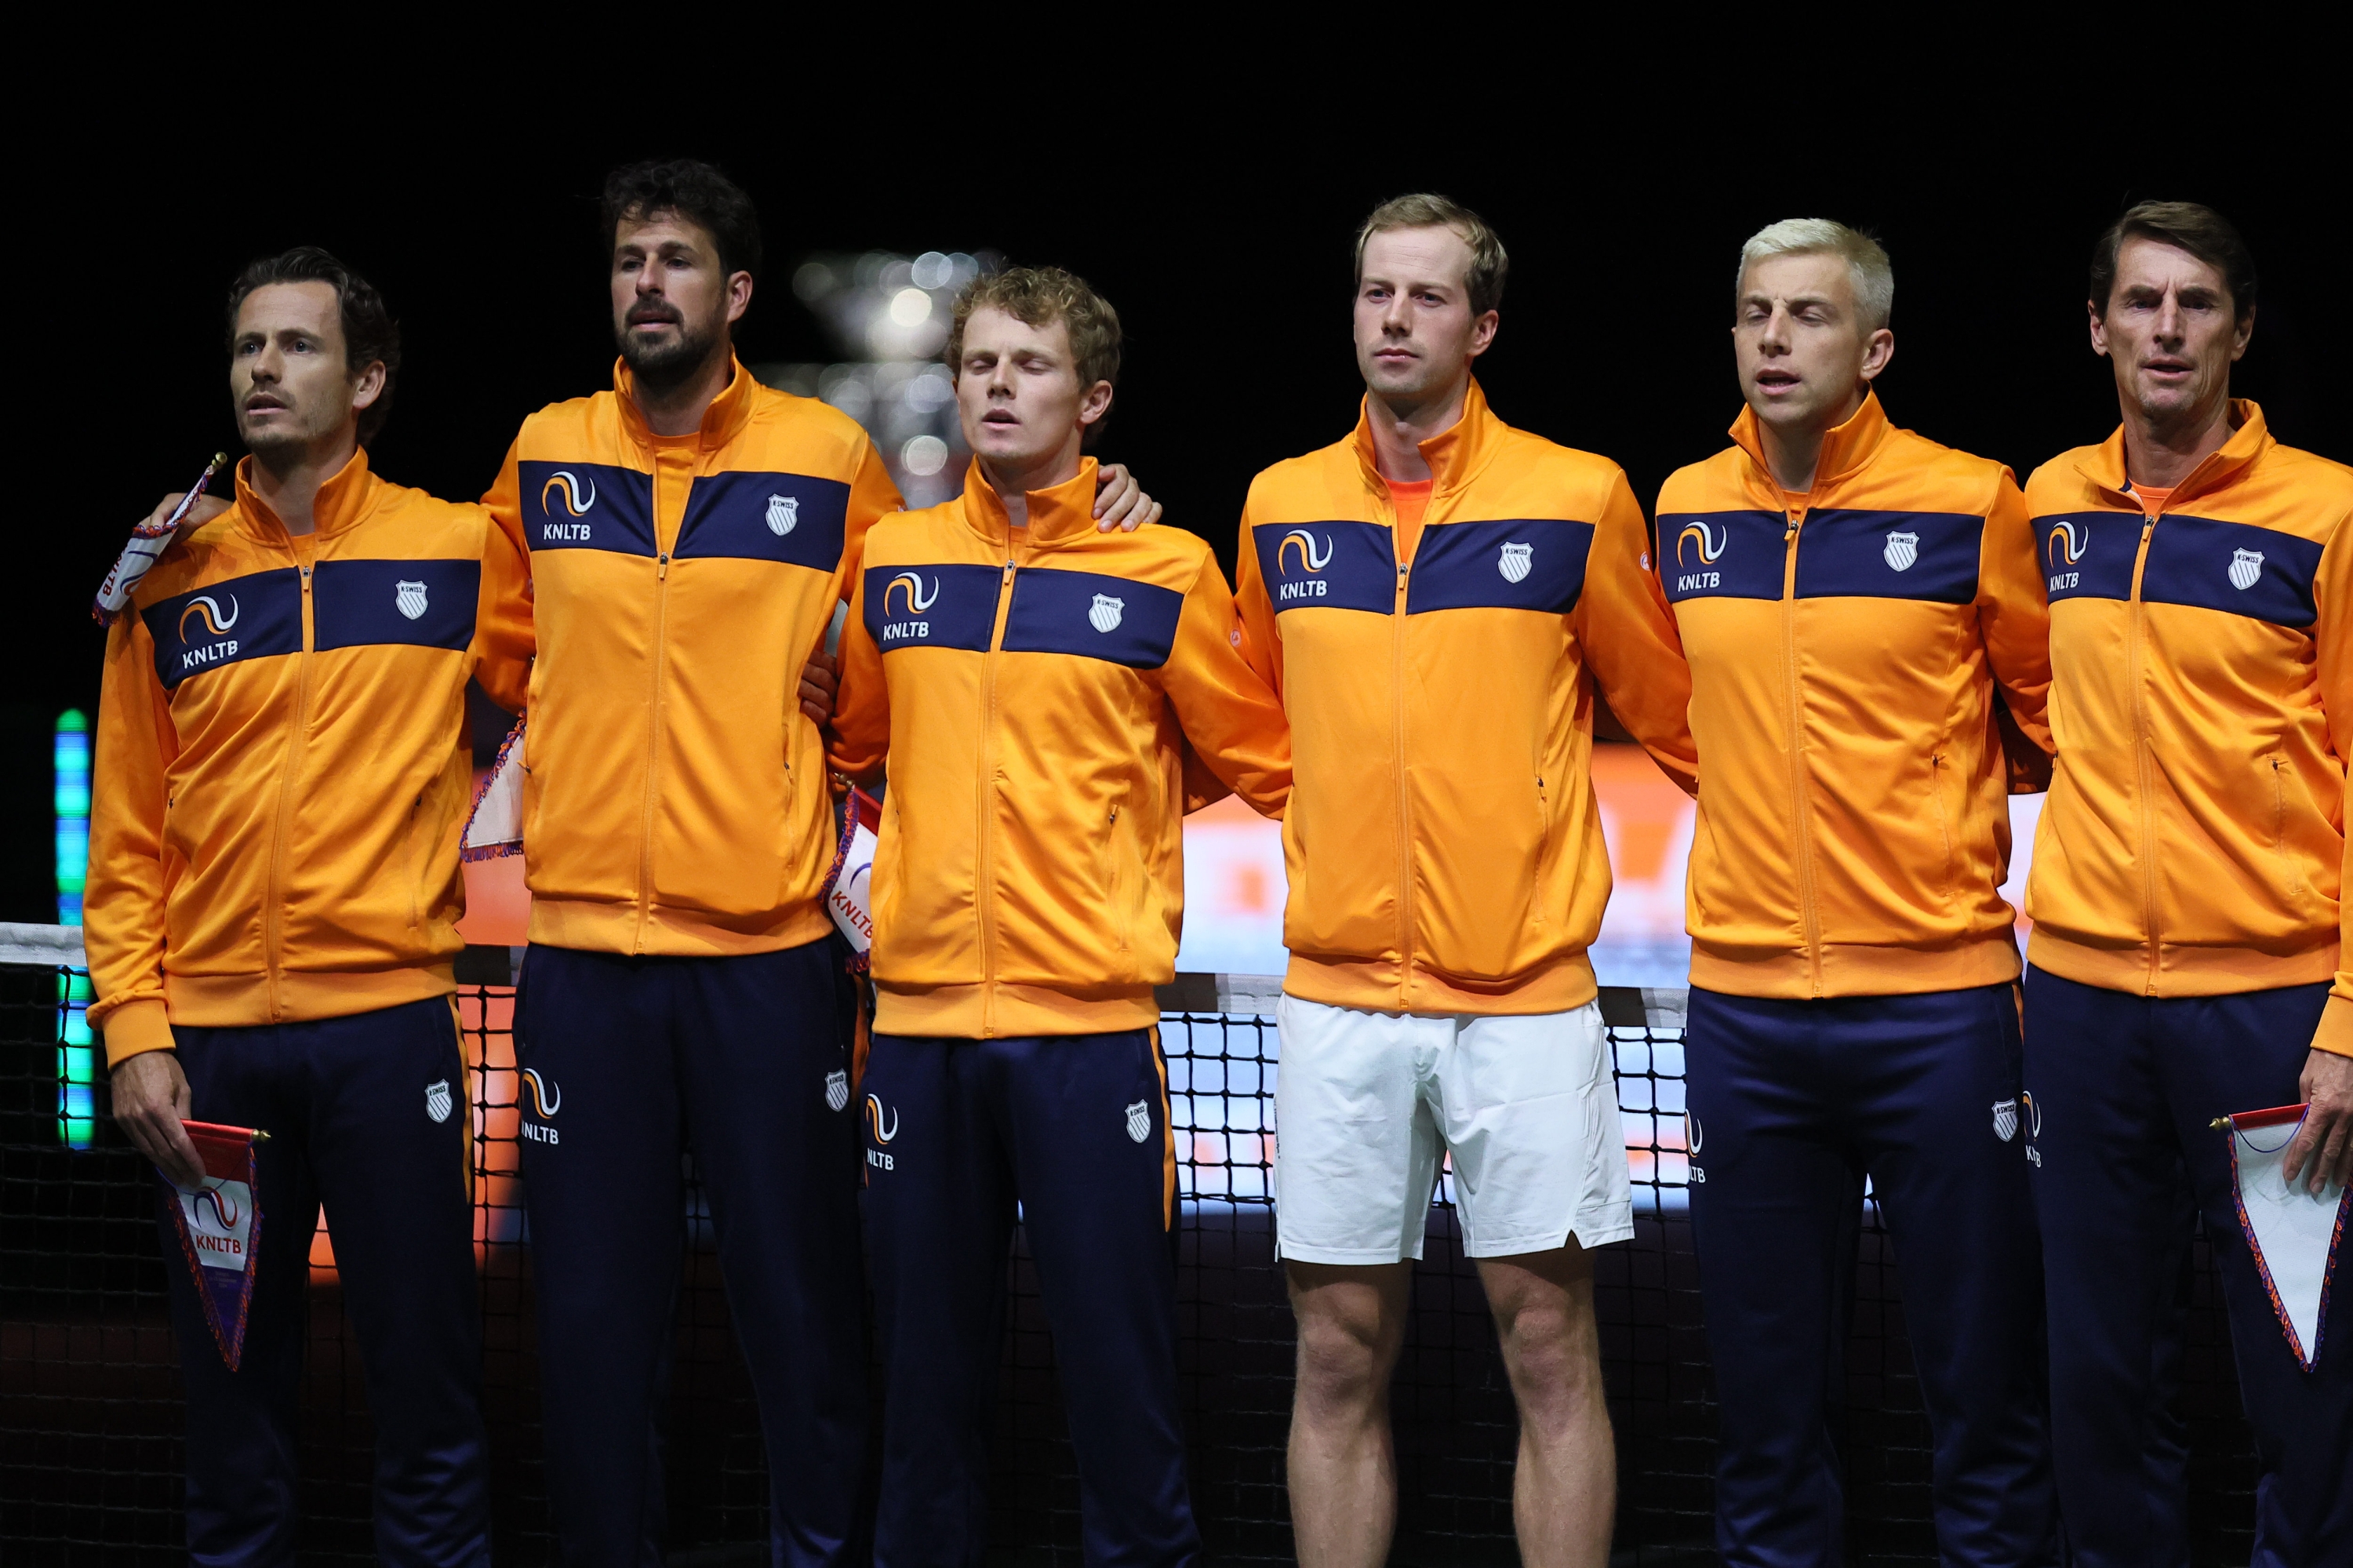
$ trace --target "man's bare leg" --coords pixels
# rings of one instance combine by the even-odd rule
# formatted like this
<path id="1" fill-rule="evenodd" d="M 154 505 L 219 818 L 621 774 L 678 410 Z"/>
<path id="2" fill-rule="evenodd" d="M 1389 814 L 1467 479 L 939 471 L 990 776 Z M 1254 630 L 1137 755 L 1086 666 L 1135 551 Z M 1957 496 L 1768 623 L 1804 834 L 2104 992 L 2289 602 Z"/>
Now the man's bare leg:
<path id="1" fill-rule="evenodd" d="M 1604 1395 L 1593 1306 L 1591 1256 L 1573 1237 L 1563 1248 L 1551 1252 L 1476 1260 L 1497 1324 L 1504 1359 L 1522 1423 L 1514 1491 L 1514 1512 L 1522 1561 L 1531 1568 L 1602 1568 L 1610 1551 L 1616 1499 L 1614 1442 Z M 1293 1441 L 1294 1456 L 1299 1445 L 1295 1422 Z"/>
<path id="2" fill-rule="evenodd" d="M 1397 1483 L 1388 1397 L 1389 1383 L 1402 1341 L 1411 1265 L 1335 1266 L 1290 1261 L 1285 1266 L 1298 1336 L 1297 1371 L 1287 1458 L 1289 1492 L 1300 1568 L 1378 1568 L 1386 1562 L 1396 1521 Z"/>

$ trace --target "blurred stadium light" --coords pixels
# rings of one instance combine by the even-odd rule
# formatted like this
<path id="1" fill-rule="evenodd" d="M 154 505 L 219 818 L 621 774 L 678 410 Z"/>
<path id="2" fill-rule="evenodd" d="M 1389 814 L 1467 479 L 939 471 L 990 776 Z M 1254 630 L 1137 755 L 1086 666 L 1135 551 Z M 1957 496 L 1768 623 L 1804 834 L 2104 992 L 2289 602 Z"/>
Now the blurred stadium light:
<path id="1" fill-rule="evenodd" d="M 946 344 L 956 294 L 968 281 L 1000 264 L 997 254 L 929 251 L 916 257 L 871 250 L 858 255 L 824 254 L 808 257 L 793 273 L 793 291 L 829 333 L 843 359 L 830 364 L 768 363 L 750 367 L 755 378 L 780 390 L 821 399 L 858 420 L 871 436 L 909 508 L 934 505 L 959 493 L 968 455 L 955 416 L 953 379 L 937 358 Z"/>

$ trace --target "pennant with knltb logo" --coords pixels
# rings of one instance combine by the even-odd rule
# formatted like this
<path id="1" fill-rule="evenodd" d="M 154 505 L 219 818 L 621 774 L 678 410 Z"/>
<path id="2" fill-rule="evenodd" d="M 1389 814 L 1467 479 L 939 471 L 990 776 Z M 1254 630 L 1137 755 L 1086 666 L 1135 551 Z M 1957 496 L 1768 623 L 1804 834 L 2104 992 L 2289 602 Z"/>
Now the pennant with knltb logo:
<path id="1" fill-rule="evenodd" d="M 871 910 L 871 874 L 879 840 L 881 806 L 872 797 L 853 786 L 848 795 L 837 852 L 821 891 L 826 908 L 853 949 L 849 967 L 852 973 L 864 973 L 870 966 L 873 930 Z"/>
<path id="2" fill-rule="evenodd" d="M 2242 1234 L 2288 1343 L 2305 1372 L 2314 1370 L 2320 1353 L 2336 1259 L 2353 1200 L 2344 1185 L 2326 1181 L 2317 1194 L 2309 1190 L 2309 1169 L 2291 1182 L 2284 1174 L 2284 1154 L 2304 1123 L 2309 1106 L 2300 1104 L 2235 1114 L 2216 1120 L 2231 1139 L 2234 1202 Z"/>
<path id="3" fill-rule="evenodd" d="M 198 1153 L 206 1172 L 204 1182 L 192 1187 L 171 1183 L 173 1220 L 207 1322 L 223 1358 L 231 1372 L 238 1368 L 251 1298 L 262 1217 L 259 1208 L 256 1146 L 269 1136 L 255 1129 L 185 1120 L 181 1125 Z"/>
<path id="4" fill-rule="evenodd" d="M 170 544 L 193 507 L 227 461 L 226 452 L 218 452 L 167 517 L 159 524 L 140 523 L 101 585 L 93 601 L 92 614 L 101 626 L 111 627 L 127 607 L 135 589 Z"/>

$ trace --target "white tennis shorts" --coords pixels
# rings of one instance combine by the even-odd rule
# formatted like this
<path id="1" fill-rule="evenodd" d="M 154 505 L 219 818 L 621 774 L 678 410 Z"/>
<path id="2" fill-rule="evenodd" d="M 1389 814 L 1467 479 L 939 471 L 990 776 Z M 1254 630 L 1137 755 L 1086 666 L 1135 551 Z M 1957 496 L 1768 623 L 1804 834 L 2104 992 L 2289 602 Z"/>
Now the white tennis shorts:
<path id="1" fill-rule="evenodd" d="M 1505 1256 L 1558 1249 L 1572 1234 L 1588 1249 L 1633 1235 L 1628 1165 L 1606 1033 L 1597 1003 L 1562 1013 L 1510 1016 L 1397 1015 L 1324 1005 L 1284 994 L 1278 1004 L 1276 1208 L 1281 1256 L 1335 1265 L 1380 1265 L 1419 1256 L 1442 1150 L 1451 1152 L 1457 1209 L 1469 1256 Z"/>

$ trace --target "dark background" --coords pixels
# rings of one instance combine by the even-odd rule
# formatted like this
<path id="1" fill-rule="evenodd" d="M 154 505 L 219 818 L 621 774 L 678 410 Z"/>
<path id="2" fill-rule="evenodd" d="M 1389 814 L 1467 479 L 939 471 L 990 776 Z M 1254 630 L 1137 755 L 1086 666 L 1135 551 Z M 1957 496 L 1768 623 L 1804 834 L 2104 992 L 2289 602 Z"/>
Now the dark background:
<path id="1" fill-rule="evenodd" d="M 1046 50 L 1030 65 L 872 93 L 666 78 L 665 37 L 649 37 L 633 95 L 556 64 L 473 90 L 371 84 L 353 59 L 338 98 L 294 67 L 256 66 L 198 117 L 91 147 L 65 203 L 20 199 L 18 301 L 44 351 L 21 366 L 16 472 L 31 478 L 11 541 L 11 658 L 0 684 L 0 919 L 52 920 L 47 729 L 68 705 L 95 713 L 102 644 L 88 599 L 138 516 L 234 440 L 222 332 L 225 286 L 247 260 L 304 241 L 325 245 L 373 279 L 403 321 L 406 362 L 376 470 L 452 499 L 480 494 L 528 411 L 609 385 L 611 345 L 595 196 L 613 162 L 681 153 L 719 161 L 759 202 L 770 259 L 738 344 L 747 362 L 841 358 L 787 285 L 807 251 L 966 249 L 1071 266 L 1118 306 L 1128 332 L 1122 387 L 1101 455 L 1132 463 L 1175 524 L 1206 535 L 1230 567 L 1238 507 L 1255 471 L 1346 433 L 1358 393 L 1346 324 L 1352 233 L 1374 202 L 1418 187 L 1451 193 L 1494 223 L 1512 254 L 1501 334 L 1481 376 L 1505 420 L 1621 462 L 1646 503 L 1670 471 L 1717 450 L 1738 405 L 1726 333 L 1736 248 L 1757 228 L 1785 216 L 1830 216 L 1875 231 L 1895 261 L 1897 356 L 1879 387 L 1896 422 L 2027 471 L 2063 448 L 2104 440 L 2117 421 L 2111 380 L 2085 344 L 2084 278 L 2092 239 L 2126 204 L 2148 196 L 2205 200 L 2242 226 L 2262 270 L 2260 325 L 2236 380 L 2284 441 L 2353 461 L 2353 398 L 2347 391 L 2346 130 L 2304 117 L 2295 84 L 2230 65 L 2235 40 L 2168 37 L 2130 64 L 1929 81 L 1896 69 L 1938 46 L 1909 44 L 1873 76 L 1794 48 L 1715 82 L 1627 80 L 1594 98 L 1611 63 L 1589 58 L 1558 79 L 1479 84 L 1439 114 L 1424 107 L 1445 40 L 1403 38 L 1383 61 L 1334 69 L 1311 93 L 1291 79 L 1135 79 L 1106 57 Z M 518 82 L 565 112 L 510 131 L 492 113 Z"/>

